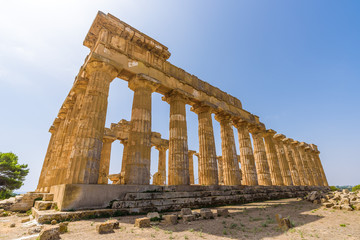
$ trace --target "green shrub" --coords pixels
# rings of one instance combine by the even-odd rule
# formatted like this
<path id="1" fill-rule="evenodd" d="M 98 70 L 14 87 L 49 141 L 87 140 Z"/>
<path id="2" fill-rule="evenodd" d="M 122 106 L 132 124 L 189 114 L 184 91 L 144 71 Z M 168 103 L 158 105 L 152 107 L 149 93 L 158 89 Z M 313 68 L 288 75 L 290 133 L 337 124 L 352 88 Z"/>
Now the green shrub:
<path id="1" fill-rule="evenodd" d="M 360 184 L 358 185 L 357 185 L 353 187 L 352 188 L 352 192 L 360 191 Z"/>
<path id="2" fill-rule="evenodd" d="M 334 186 L 330 186 L 330 190 L 332 191 L 336 191 L 340 189 Z"/>

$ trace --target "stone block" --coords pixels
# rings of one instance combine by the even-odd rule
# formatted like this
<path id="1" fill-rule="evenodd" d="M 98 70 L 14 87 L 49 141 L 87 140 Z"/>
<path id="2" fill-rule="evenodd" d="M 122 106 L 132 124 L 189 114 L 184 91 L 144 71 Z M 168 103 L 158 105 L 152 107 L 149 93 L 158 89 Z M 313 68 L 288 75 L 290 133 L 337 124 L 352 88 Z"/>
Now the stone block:
<path id="1" fill-rule="evenodd" d="M 113 220 L 109 220 L 105 222 L 108 223 L 113 224 L 113 229 L 119 229 L 119 221 L 115 219 L 111 219 Z"/>
<path id="2" fill-rule="evenodd" d="M 323 204 L 326 208 L 330 208 L 334 206 L 334 203 L 328 202 Z"/>
<path id="3" fill-rule="evenodd" d="M 28 229 L 28 234 L 32 235 L 37 233 L 41 232 L 42 228 L 42 226 L 36 226 Z"/>
<path id="4" fill-rule="evenodd" d="M 358 203 L 354 205 L 353 206 L 355 210 L 360 211 L 360 203 Z"/>
<path id="5" fill-rule="evenodd" d="M 49 193 L 44 193 L 46 194 L 43 194 L 42 200 L 45 201 L 53 201 L 53 199 L 54 195 Z"/>
<path id="6" fill-rule="evenodd" d="M 51 219 L 51 225 L 56 225 L 57 224 L 57 220 L 53 219 L 52 221 Z"/>
<path id="7" fill-rule="evenodd" d="M 68 232 L 68 223 L 66 222 L 63 222 L 59 223 L 59 230 L 60 234 L 62 234 Z"/>
<path id="8" fill-rule="evenodd" d="M 152 219 L 154 218 L 155 220 L 155 218 L 160 219 L 160 216 L 158 212 L 150 212 L 147 214 L 147 218 Z"/>
<path id="9" fill-rule="evenodd" d="M 150 219 L 146 217 L 142 218 L 139 218 L 135 220 L 135 225 L 133 226 L 137 227 L 142 228 L 150 227 Z"/>
<path id="10" fill-rule="evenodd" d="M 341 209 L 344 210 L 349 211 L 353 211 L 353 209 L 350 205 L 346 204 L 342 205 L 341 204 Z"/>
<path id="11" fill-rule="evenodd" d="M 47 210 L 51 209 L 51 207 L 53 202 L 51 201 L 36 201 L 34 207 L 39 210 L 41 211 L 43 210 Z"/>
<path id="12" fill-rule="evenodd" d="M 342 192 L 344 194 L 349 194 L 349 190 L 347 189 L 343 189 Z"/>
<path id="13" fill-rule="evenodd" d="M 25 217 L 27 218 L 21 219 L 21 223 L 29 222 L 31 220 L 30 217 Z"/>
<path id="14" fill-rule="evenodd" d="M 163 216 L 164 220 L 164 223 L 169 225 L 173 225 L 177 224 L 178 220 L 177 219 L 177 215 L 165 215 Z"/>
<path id="15" fill-rule="evenodd" d="M 40 231 L 39 238 L 37 239 L 42 240 L 56 240 L 60 239 L 60 235 L 59 226 L 45 226 L 41 232 Z"/>
<path id="16" fill-rule="evenodd" d="M 221 216 L 225 217 L 229 216 L 229 212 L 228 209 L 217 209 L 217 216 Z"/>
<path id="17" fill-rule="evenodd" d="M 184 215 L 182 216 L 183 222 L 187 222 L 194 221 L 195 220 L 195 216 L 191 214 L 192 215 Z"/>
<path id="18" fill-rule="evenodd" d="M 191 209 L 189 208 L 182 208 L 181 211 L 181 213 L 180 213 L 182 216 L 187 215 L 191 215 L 192 213 Z"/>
<path id="19" fill-rule="evenodd" d="M 282 217 L 282 215 L 278 214 L 276 214 L 275 217 L 278 224 L 278 227 L 285 231 L 287 231 L 290 227 L 291 229 L 291 223 L 289 219 L 287 218 Z"/>
<path id="20" fill-rule="evenodd" d="M 204 219 L 210 219 L 214 217 L 212 212 L 211 210 L 207 208 L 204 208 L 200 210 L 201 217 Z"/>
<path id="21" fill-rule="evenodd" d="M 104 223 L 100 223 L 96 225 L 96 231 L 100 234 L 104 234 L 111 233 L 115 232 L 113 230 L 113 223 L 105 222 Z"/>

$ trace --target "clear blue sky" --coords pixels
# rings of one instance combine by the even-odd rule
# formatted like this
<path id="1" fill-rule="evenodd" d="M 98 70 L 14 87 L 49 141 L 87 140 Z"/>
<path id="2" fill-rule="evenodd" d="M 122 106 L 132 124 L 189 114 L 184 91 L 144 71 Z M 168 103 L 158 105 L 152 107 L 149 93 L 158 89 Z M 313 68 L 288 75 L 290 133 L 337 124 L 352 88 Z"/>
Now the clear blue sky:
<path id="1" fill-rule="evenodd" d="M 278 0 L 240 1 L 83 1 L 45 1 L 1 1 L 0 16 L 0 105 L 1 109 L 0 128 L 0 152 L 12 151 L 19 156 L 20 162 L 29 164 L 30 172 L 21 191 L 35 190 L 50 136 L 48 130 L 71 87 L 80 67 L 89 51 L 82 43 L 98 10 L 112 14 L 167 46 L 172 54 L 169 60 L 174 64 L 240 99 L 245 109 L 258 116 L 266 126 L 297 140 L 317 144 L 321 152 L 321 157 L 330 185 L 360 184 L 359 126 L 360 112 L 360 1 L 307 0 L 299 1 Z M 129 120 L 132 101 L 132 91 L 128 89 L 125 81 L 116 78 L 111 84 L 107 122 L 107 126 L 124 118 Z M 161 95 L 153 94 L 153 130 L 161 133 L 163 137 L 168 138 L 168 125 L 169 105 L 161 100 Z M 198 150 L 197 115 L 188 110 L 189 149 Z M 111 158 L 111 173 L 120 171 L 122 145 L 115 141 Z M 214 128 L 218 155 L 221 155 L 219 123 L 214 120 Z M 152 149 L 152 174 L 156 171 L 158 150 Z"/>

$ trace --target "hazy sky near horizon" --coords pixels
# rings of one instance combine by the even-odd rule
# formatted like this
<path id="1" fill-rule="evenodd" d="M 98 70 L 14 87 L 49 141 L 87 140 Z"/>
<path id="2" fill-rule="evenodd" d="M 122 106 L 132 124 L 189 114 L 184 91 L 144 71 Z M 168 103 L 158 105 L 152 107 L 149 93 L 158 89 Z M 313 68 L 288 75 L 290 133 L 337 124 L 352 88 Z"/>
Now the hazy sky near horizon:
<path id="1" fill-rule="evenodd" d="M 29 164 L 30 172 L 21 191 L 35 190 L 50 136 L 48 130 L 68 92 L 89 50 L 82 43 L 98 11 L 110 13 L 165 45 L 172 54 L 169 61 L 177 66 L 240 99 L 244 109 L 258 116 L 267 127 L 296 140 L 317 144 L 321 152 L 320 156 L 330 185 L 360 184 L 359 126 L 360 112 L 360 1 L 309 0 L 299 1 L 274 0 L 244 1 L 154 1 L 141 0 L 123 1 L 24 1 L 8 1 L 0 0 L 0 107 L 2 115 L 0 119 L 0 152 L 14 152 L 19 156 L 20 162 Z M 106 127 L 123 119 L 130 120 L 131 107 L 133 93 L 122 79 L 116 79 L 111 83 Z M 161 94 L 154 93 L 153 98 L 153 111 L 152 130 L 161 133 L 164 138 L 168 138 L 169 105 L 161 100 Z M 197 116 L 187 105 L 189 148 L 198 151 Z M 122 146 L 118 141 L 113 144 L 110 172 L 115 173 L 120 171 L 122 152 Z M 213 120 L 217 154 L 221 155 L 220 127 L 217 121 Z M 151 174 L 156 172 L 158 151 L 152 148 Z"/>

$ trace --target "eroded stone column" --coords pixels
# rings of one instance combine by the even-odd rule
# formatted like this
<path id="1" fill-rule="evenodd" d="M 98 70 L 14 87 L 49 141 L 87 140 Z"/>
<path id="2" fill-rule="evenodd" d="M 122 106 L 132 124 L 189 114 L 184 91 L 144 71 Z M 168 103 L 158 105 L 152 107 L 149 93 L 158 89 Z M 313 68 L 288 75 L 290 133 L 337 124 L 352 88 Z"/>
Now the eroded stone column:
<path id="1" fill-rule="evenodd" d="M 284 145 L 282 141 L 285 137 L 286 138 L 283 134 L 277 134 L 275 135 L 274 136 L 274 140 L 278 158 L 279 162 L 280 169 L 284 184 L 284 185 L 288 186 L 293 185 L 290 169 L 285 152 Z"/>
<path id="2" fill-rule="evenodd" d="M 223 171 L 224 185 L 241 185 L 241 179 L 239 166 L 237 158 L 236 149 L 233 130 L 231 122 L 231 116 L 226 114 L 217 114 L 215 117 L 216 120 L 220 122 L 221 132 L 222 159 L 223 161 Z"/>
<path id="3" fill-rule="evenodd" d="M 154 79 L 148 77 L 142 74 L 138 74 L 129 81 L 129 88 L 134 91 L 129 137 L 128 138 L 126 164 L 125 169 L 124 182 L 125 184 L 134 185 L 148 185 L 150 182 L 151 142 L 151 108 L 152 94 L 156 89 L 158 82 Z"/>
<path id="4" fill-rule="evenodd" d="M 294 155 L 292 148 L 290 145 L 290 144 L 293 140 L 288 138 L 284 138 L 282 141 L 283 143 L 285 154 L 287 158 L 287 163 L 288 161 L 290 171 L 291 173 L 292 181 L 295 186 L 300 186 L 301 184 L 298 171 L 298 167 L 297 166 L 293 155 Z"/>
<path id="5" fill-rule="evenodd" d="M 223 172 L 223 165 L 222 156 L 217 156 L 218 166 L 217 164 L 218 168 L 218 179 L 219 185 L 224 185 Z"/>
<path id="6" fill-rule="evenodd" d="M 190 109 L 198 115 L 198 124 L 199 146 L 199 165 L 198 163 L 199 171 L 199 181 L 204 185 L 218 185 L 218 172 L 216 154 L 215 143 L 213 129 L 211 111 L 211 107 L 201 104 L 197 104 Z"/>
<path id="7" fill-rule="evenodd" d="M 128 139 L 123 139 L 119 141 L 121 142 L 119 143 L 123 144 L 123 151 L 121 167 L 120 178 L 120 184 L 124 184 L 124 181 L 126 169 L 127 161 L 126 161 L 128 153 Z"/>
<path id="8" fill-rule="evenodd" d="M 248 129 L 248 123 L 244 121 L 235 121 L 234 124 L 238 131 L 238 135 L 240 152 L 240 159 L 242 174 L 242 184 L 245 185 L 249 185 L 251 186 L 258 185 L 256 168 L 255 164 L 255 160 L 253 152 L 252 145 L 249 132 Z"/>
<path id="9" fill-rule="evenodd" d="M 108 184 L 108 179 L 110 163 L 111 151 L 112 142 L 116 140 L 112 138 L 104 138 L 103 140 L 103 144 L 101 154 L 101 158 L 100 162 L 99 173 L 98 184 Z"/>
<path id="10" fill-rule="evenodd" d="M 192 150 L 191 150 L 187 151 L 189 152 L 189 172 L 190 180 L 190 184 L 194 184 L 194 170 L 193 159 L 193 155 L 197 152 Z"/>
<path id="11" fill-rule="evenodd" d="M 267 158 L 265 148 L 263 137 L 263 133 L 264 131 L 259 129 L 255 127 L 250 127 L 249 130 L 252 135 L 253 140 L 254 152 L 254 157 L 256 164 L 256 168 L 258 180 L 258 184 L 261 185 L 268 186 L 272 185 L 270 172 Z"/>
<path id="12" fill-rule="evenodd" d="M 314 161 L 314 160 L 311 153 L 312 150 L 308 144 L 307 144 L 304 150 L 305 150 L 306 157 L 308 161 L 309 167 L 311 170 L 312 175 L 313 177 L 314 185 L 317 186 L 321 186 L 321 182 L 319 181 L 321 178 L 321 176 L 316 164 Z"/>
<path id="13" fill-rule="evenodd" d="M 112 66 L 104 62 L 98 62 L 94 61 L 87 64 L 85 69 L 88 79 L 88 83 L 85 94 L 82 101 L 82 106 L 79 113 L 79 125 L 76 131 L 74 139 L 74 143 L 70 157 L 69 165 L 70 171 L 68 174 L 68 183 L 80 183 L 95 184 L 98 180 L 102 143 L 104 132 L 105 123 L 107 108 L 107 101 L 110 83 L 117 75 L 118 71 Z"/>
<path id="14" fill-rule="evenodd" d="M 306 174 L 307 179 L 308 181 L 308 185 L 311 186 L 315 186 L 315 184 L 311 169 L 309 163 L 308 158 L 307 160 L 307 155 L 305 151 L 306 144 L 304 142 L 300 142 L 298 147 L 300 156 L 301 159 L 304 167 L 304 171 Z"/>
<path id="15" fill-rule="evenodd" d="M 307 173 L 305 170 L 303 162 L 301 158 L 299 146 L 300 143 L 298 141 L 294 141 L 292 138 L 290 141 L 292 151 L 293 149 L 293 154 L 296 165 L 298 170 L 300 182 L 302 186 L 308 186 L 309 184 Z"/>
<path id="16" fill-rule="evenodd" d="M 160 145 L 155 147 L 159 152 L 158 173 L 159 173 L 159 184 L 156 185 L 166 185 L 166 152 L 168 148 L 169 147 L 165 146 Z"/>
<path id="17" fill-rule="evenodd" d="M 270 172 L 271 177 L 272 185 L 284 185 L 284 184 L 281 173 L 275 145 L 273 137 L 276 133 L 274 130 L 270 129 L 266 131 L 264 135 L 266 153 L 268 161 Z"/>
<path id="18" fill-rule="evenodd" d="M 319 156 L 320 152 L 315 144 L 310 144 L 310 145 L 313 150 L 313 152 L 312 152 L 316 163 L 320 172 L 322 180 L 322 186 L 329 186 L 328 183 L 323 167 Z"/>
<path id="19" fill-rule="evenodd" d="M 168 185 L 190 185 L 189 165 L 188 150 L 187 134 L 186 111 L 186 107 L 185 109 L 187 99 L 183 94 L 173 91 L 163 97 L 163 100 L 170 104 L 170 122 L 169 127 L 170 129 L 169 144 Z"/>

